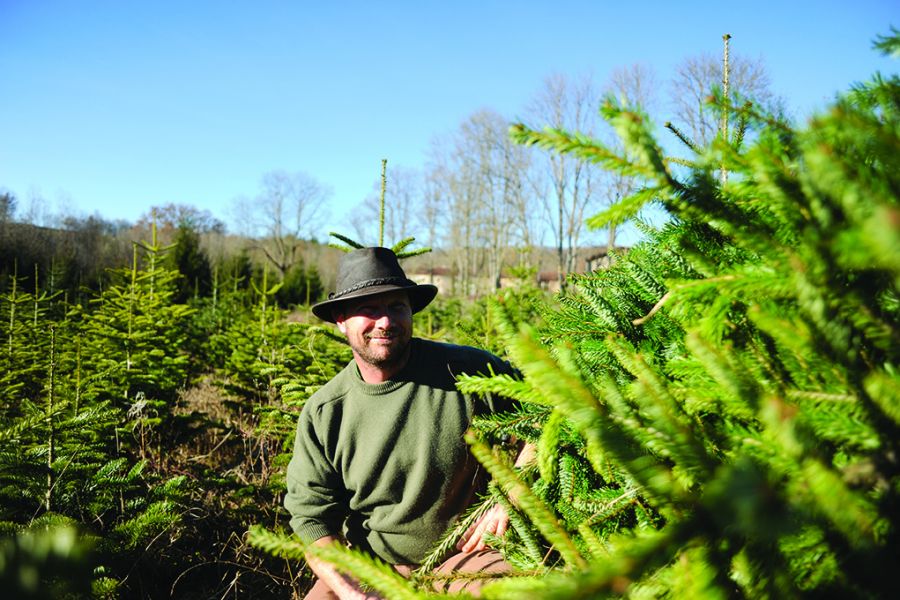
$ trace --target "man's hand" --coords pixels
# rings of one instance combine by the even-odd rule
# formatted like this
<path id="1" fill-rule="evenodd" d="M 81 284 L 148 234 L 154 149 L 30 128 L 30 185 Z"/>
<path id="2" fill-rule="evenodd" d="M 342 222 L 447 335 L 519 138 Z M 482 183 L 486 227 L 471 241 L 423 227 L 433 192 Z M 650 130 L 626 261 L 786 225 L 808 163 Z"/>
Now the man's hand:
<path id="1" fill-rule="evenodd" d="M 315 574 L 337 595 L 340 600 L 382 600 L 382 596 L 374 592 L 364 592 L 357 580 L 341 573 L 328 563 L 307 554 L 306 561 Z M 326 536 L 316 541 L 311 545 L 320 546 L 339 542 L 338 537 Z"/>
<path id="2" fill-rule="evenodd" d="M 505 533 L 508 527 L 509 518 L 505 509 L 501 505 L 496 504 L 469 527 L 457 543 L 457 549 L 465 553 L 484 550 L 487 546 L 484 536 L 487 532 L 500 538 Z"/>
<path id="3" fill-rule="evenodd" d="M 481 551 L 485 549 L 487 545 L 484 536 L 486 532 L 501 538 L 508 529 L 509 518 L 505 509 L 501 505 L 496 504 L 469 527 L 457 543 L 456 548 L 463 552 Z M 515 462 L 515 467 L 522 467 L 535 459 L 536 453 L 536 446 L 530 443 L 525 443 L 521 449 Z M 511 499 L 515 504 L 516 498 L 511 495 Z"/>

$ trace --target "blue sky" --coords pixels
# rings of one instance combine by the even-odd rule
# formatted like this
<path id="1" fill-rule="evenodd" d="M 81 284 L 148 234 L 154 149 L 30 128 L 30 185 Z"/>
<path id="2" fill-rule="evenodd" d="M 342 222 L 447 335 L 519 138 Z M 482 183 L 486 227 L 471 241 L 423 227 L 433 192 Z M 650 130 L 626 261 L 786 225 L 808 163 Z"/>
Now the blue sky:
<path id="1" fill-rule="evenodd" d="M 727 2 L 528 1 L 380 2 L 169 2 L 0 0 L 0 186 L 19 197 L 20 215 L 35 194 L 45 199 L 50 211 L 133 220 L 153 206 L 173 202 L 204 208 L 227 222 L 234 197 L 255 195 L 264 172 L 280 169 L 305 171 L 333 189 L 328 230 L 345 231 L 341 217 L 370 193 L 386 157 L 390 166 L 421 167 L 434 136 L 451 132 L 472 112 L 489 107 L 512 119 L 521 115 L 549 73 L 592 74 L 601 83 L 613 68 L 639 62 L 652 66 L 662 82 L 681 59 L 704 52 L 720 54 L 722 33 L 732 34 L 732 52 L 765 61 L 774 89 L 798 117 L 822 106 L 837 92 L 875 72 L 897 73 L 897 63 L 870 50 L 873 38 L 900 24 L 900 1 L 847 0 Z"/>

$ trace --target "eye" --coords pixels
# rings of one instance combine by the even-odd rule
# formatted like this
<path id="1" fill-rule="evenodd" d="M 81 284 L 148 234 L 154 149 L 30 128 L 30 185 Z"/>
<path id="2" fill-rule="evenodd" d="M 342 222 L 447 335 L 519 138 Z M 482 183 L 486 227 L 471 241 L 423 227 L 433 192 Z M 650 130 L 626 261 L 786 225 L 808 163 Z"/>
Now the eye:
<path id="1" fill-rule="evenodd" d="M 372 305 L 365 305 L 357 307 L 356 313 L 363 316 L 370 316 L 374 315 L 377 311 L 376 307 Z"/>

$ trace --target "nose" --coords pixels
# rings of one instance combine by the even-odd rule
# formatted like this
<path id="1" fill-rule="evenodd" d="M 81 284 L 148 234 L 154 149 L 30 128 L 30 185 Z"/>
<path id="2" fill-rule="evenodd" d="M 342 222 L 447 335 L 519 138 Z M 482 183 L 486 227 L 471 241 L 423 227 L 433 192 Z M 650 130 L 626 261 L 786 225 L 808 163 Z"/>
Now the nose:
<path id="1" fill-rule="evenodd" d="M 381 310 L 374 318 L 376 327 L 383 329 L 388 329 L 393 322 L 393 320 L 388 310 Z"/>

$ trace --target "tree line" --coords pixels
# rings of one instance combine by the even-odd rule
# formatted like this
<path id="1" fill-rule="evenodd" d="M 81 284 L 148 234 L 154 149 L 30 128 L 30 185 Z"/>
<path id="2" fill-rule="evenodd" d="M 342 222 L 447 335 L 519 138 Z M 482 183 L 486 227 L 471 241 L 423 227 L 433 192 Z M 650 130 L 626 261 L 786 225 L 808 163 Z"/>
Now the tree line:
<path id="1" fill-rule="evenodd" d="M 506 133 L 512 118 L 488 108 L 475 111 L 454 130 L 434 137 L 426 164 L 418 168 L 391 165 L 385 195 L 385 238 L 391 244 L 411 236 L 440 251 L 420 261 L 423 268 L 443 267 L 452 274 L 453 291 L 463 295 L 480 294 L 499 288 L 502 274 L 514 269 L 552 270 L 563 287 L 568 274 L 583 271 L 579 253 L 587 246 L 612 252 L 621 238 L 622 223 L 609 223 L 602 234 L 585 229 L 585 217 L 633 192 L 637 183 L 634 176 L 603 171 L 584 158 L 543 153 L 512 143 Z M 219 216 L 185 205 L 161 205 L 148 210 L 135 224 L 106 222 L 101 216 L 48 218 L 36 196 L 23 204 L 9 190 L 0 195 L 0 273 L 4 282 L 15 266 L 30 270 L 36 264 L 63 287 L 98 286 L 105 268 L 127 263 L 131 239 L 139 239 L 154 218 L 163 244 L 175 243 L 186 288 L 182 293 L 210 293 L 213 273 L 241 272 L 245 286 L 267 266 L 284 285 L 278 301 L 300 304 L 309 296 L 314 301 L 327 285 L 336 255 L 324 247 L 329 233 L 322 230 L 332 192 L 310 173 L 276 169 L 263 175 L 256 195 L 235 197 L 230 210 L 234 225 L 230 233 Z M 603 83 L 588 75 L 550 74 L 523 109 L 525 120 L 533 125 L 598 137 L 617 147 L 616 137 L 596 111 L 603 96 L 610 95 L 642 106 L 653 115 L 667 114 L 697 145 L 707 143 L 717 126 L 717 116 L 702 99 L 722 80 L 722 61 L 710 54 L 687 58 L 678 65 L 666 86 L 650 66 L 636 64 L 614 70 Z M 765 108 L 780 112 L 782 103 L 772 92 L 763 62 L 738 56 L 730 58 L 730 95 L 735 99 L 752 97 Z M 372 193 L 350 212 L 347 231 L 364 243 L 376 243 L 381 181 L 375 181 Z M 27 223 L 46 227 L 33 229 L 22 226 Z M 65 230 L 65 234 L 50 233 L 51 228 Z"/>

